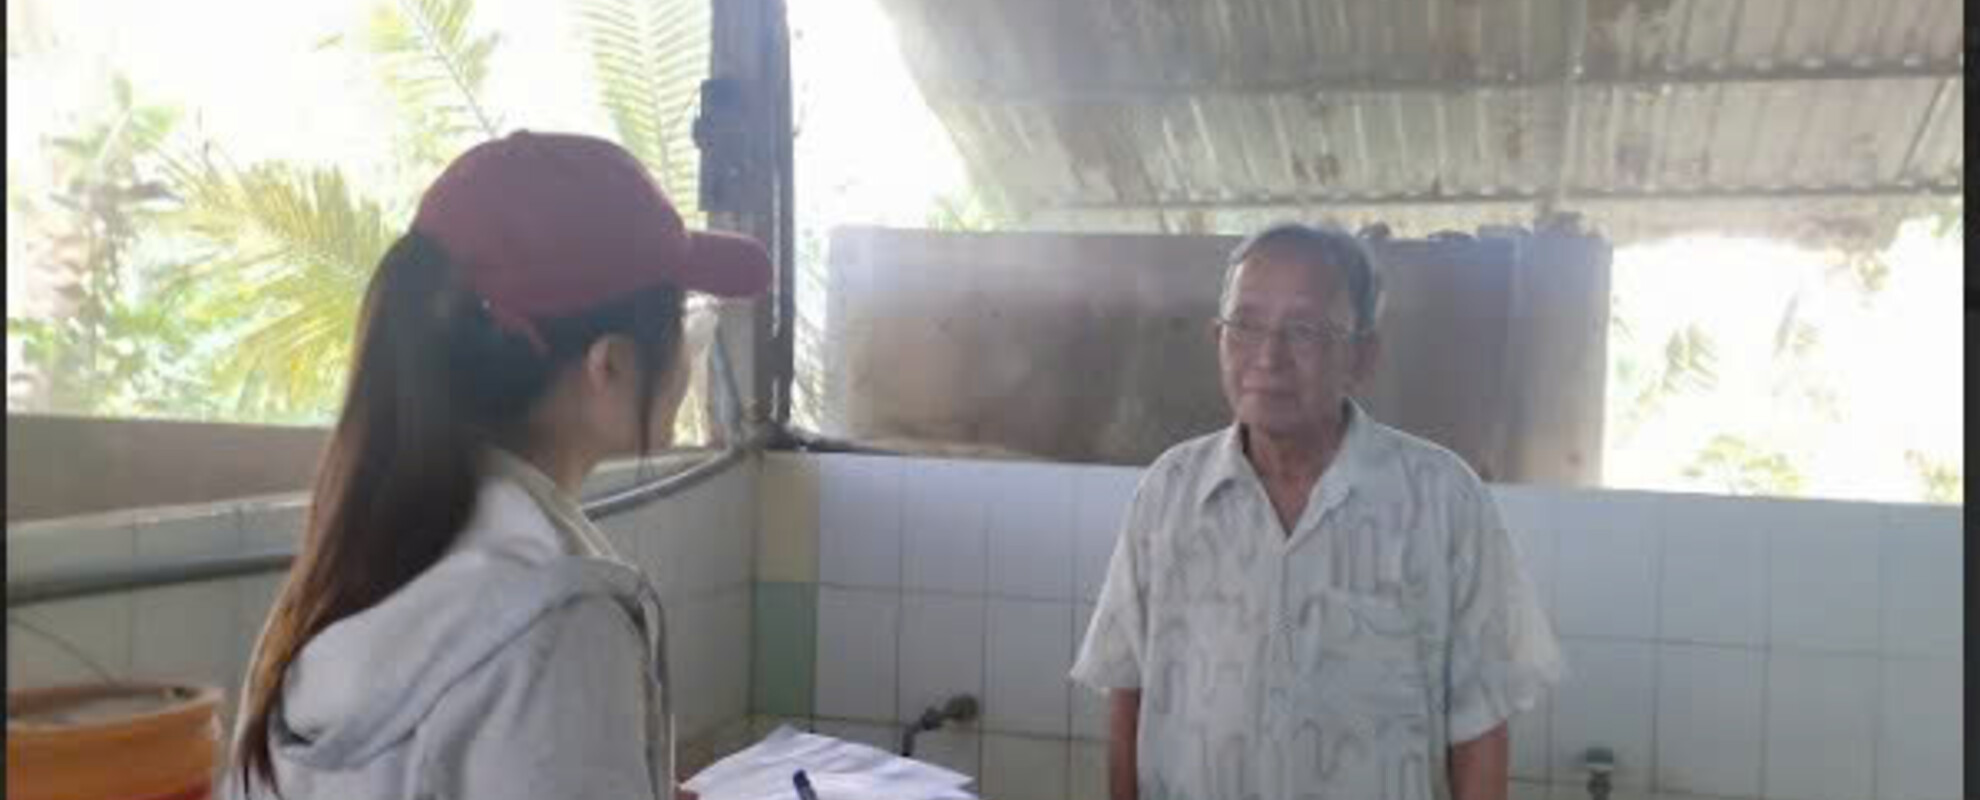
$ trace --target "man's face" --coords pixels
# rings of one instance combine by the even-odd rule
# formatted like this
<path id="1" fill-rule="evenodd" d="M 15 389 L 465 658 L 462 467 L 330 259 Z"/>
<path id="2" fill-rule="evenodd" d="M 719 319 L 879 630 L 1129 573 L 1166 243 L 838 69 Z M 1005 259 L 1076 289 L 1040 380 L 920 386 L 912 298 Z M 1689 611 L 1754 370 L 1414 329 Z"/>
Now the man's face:
<path id="1" fill-rule="evenodd" d="M 1276 435 L 1305 435 L 1338 422 L 1343 401 L 1372 365 L 1376 346 L 1373 336 L 1352 337 L 1357 321 L 1343 270 L 1314 267 L 1293 257 L 1266 251 L 1255 253 L 1239 266 L 1223 315 L 1226 321 L 1218 335 L 1222 388 L 1238 422 L 1264 433 Z"/>

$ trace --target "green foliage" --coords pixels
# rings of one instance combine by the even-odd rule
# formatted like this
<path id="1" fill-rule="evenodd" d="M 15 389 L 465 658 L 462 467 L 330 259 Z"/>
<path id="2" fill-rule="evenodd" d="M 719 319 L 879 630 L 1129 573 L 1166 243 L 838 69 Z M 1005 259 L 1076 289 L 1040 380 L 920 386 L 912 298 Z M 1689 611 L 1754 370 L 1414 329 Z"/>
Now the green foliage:
<path id="1" fill-rule="evenodd" d="M 1798 496 L 1805 481 L 1787 454 L 1758 446 L 1733 434 L 1720 434 L 1712 438 L 1683 472 L 1686 477 L 1707 481 L 1734 495 Z"/>
<path id="2" fill-rule="evenodd" d="M 361 39 L 365 51 L 374 63 L 381 82 L 392 96 L 406 126 L 405 143 L 413 166 L 441 167 L 460 150 L 462 141 L 498 136 L 498 126 L 479 99 L 488 71 L 488 62 L 500 39 L 492 34 L 476 35 L 471 31 L 472 0 L 399 0 L 374 6 Z"/>
<path id="3" fill-rule="evenodd" d="M 155 221 L 171 194 L 157 178 L 157 150 L 177 123 L 180 114 L 172 107 L 138 102 L 130 82 L 120 74 L 112 78 L 107 106 L 91 114 L 75 130 L 51 139 L 56 188 L 43 198 L 27 194 L 9 177 L 9 205 L 19 214 L 21 245 L 25 256 L 35 259 L 58 288 L 55 312 L 42 319 L 9 318 L 8 337 L 21 343 L 22 358 L 42 383 L 21 388 L 24 394 L 40 394 L 30 405 L 76 413 L 108 413 L 155 408 L 159 403 L 186 403 L 198 394 L 175 369 L 193 349 L 199 330 L 171 316 L 160 299 L 143 299 L 131 284 L 142 281 L 144 264 L 133 263 L 141 233 Z"/>
<path id="4" fill-rule="evenodd" d="M 1657 416 L 1671 399 L 1687 394 L 1711 391 L 1717 384 L 1717 346 L 1711 337 L 1697 324 L 1688 325 L 1672 333 L 1661 350 L 1660 357 L 1654 364 L 1644 364 L 1634 352 L 1636 337 L 1618 301 L 1612 300 L 1610 326 L 1612 349 L 1615 353 L 1612 363 L 1609 390 L 1615 397 L 1628 398 L 1612 405 L 1609 423 L 1620 441 L 1628 441 L 1645 422 Z"/>
<path id="5" fill-rule="evenodd" d="M 1958 465 L 1935 460 L 1915 450 L 1907 450 L 1904 457 L 1907 463 L 1915 472 L 1921 485 L 1921 496 L 1926 502 L 1944 504 L 1964 504 L 1963 469 Z"/>
<path id="6" fill-rule="evenodd" d="M 641 160 L 658 178 L 670 197 L 681 199 L 696 196 L 698 160 L 692 139 L 692 116 L 709 60 L 709 3 L 705 0 L 581 0 L 578 6 L 581 33 L 592 63 L 599 100 L 614 125 L 618 142 Z"/>
<path id="7" fill-rule="evenodd" d="M 237 166 L 212 142 L 166 145 L 177 115 L 168 109 L 137 105 L 121 78 L 112 89 L 118 113 L 54 144 L 75 175 L 53 199 L 64 224 L 52 226 L 38 259 L 64 258 L 83 295 L 81 313 L 59 320 L 9 320 L 9 338 L 19 339 L 36 372 L 70 391 L 49 404 L 66 411 L 230 418 L 235 420 L 321 422 L 333 412 L 340 396 L 364 289 L 376 264 L 405 224 L 400 217 L 435 170 L 475 141 L 498 135 L 501 124 L 481 96 L 500 37 L 475 31 L 473 0 L 389 0 L 374 5 L 358 31 L 330 33 L 316 42 L 315 50 L 348 49 L 369 62 L 403 124 L 395 154 L 402 180 L 358 190 L 334 167 L 278 162 Z M 698 164 L 691 137 L 691 114 L 709 61 L 707 0 L 585 0 L 578 8 L 600 99 L 623 145 L 638 156 L 677 199 L 694 197 Z M 123 254 L 140 239 L 171 251 L 171 260 L 148 271 L 144 286 L 126 292 Z M 33 207 L 33 198 L 19 197 L 10 172 L 10 202 Z"/>
<path id="8" fill-rule="evenodd" d="M 1011 222 L 1010 215 L 996 202 L 987 198 L 981 191 L 969 190 L 961 193 L 938 196 L 924 221 L 924 227 L 933 230 L 949 232 L 985 232 L 1008 228 Z"/>
<path id="9" fill-rule="evenodd" d="M 224 387 L 236 411 L 253 418 L 326 417 L 337 401 L 364 290 L 373 269 L 395 238 L 397 226 L 388 224 L 378 202 L 355 194 L 337 170 L 270 163 L 237 170 L 222 159 L 204 158 L 197 162 L 174 162 L 171 171 L 185 201 L 168 222 L 202 251 L 202 258 L 178 274 L 174 287 L 192 294 L 191 313 L 233 320 L 239 339 L 210 373 L 216 388 Z"/>

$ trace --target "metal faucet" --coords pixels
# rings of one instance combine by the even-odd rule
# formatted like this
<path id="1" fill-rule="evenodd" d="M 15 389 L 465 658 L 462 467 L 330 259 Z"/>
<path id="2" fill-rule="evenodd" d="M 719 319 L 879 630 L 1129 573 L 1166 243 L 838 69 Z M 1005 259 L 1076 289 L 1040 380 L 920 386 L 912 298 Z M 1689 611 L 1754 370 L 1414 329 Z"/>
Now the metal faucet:
<path id="1" fill-rule="evenodd" d="M 945 721 L 966 722 L 974 720 L 978 713 L 978 702 L 972 695 L 963 694 L 950 697 L 941 707 L 929 707 L 922 714 L 918 720 L 907 726 L 903 733 L 900 754 L 905 757 L 912 757 L 916 738 L 919 732 L 938 729 Z"/>
<path id="2" fill-rule="evenodd" d="M 1596 746 L 1588 749 L 1582 754 L 1582 765 L 1589 775 L 1587 789 L 1591 800 L 1607 800 L 1611 790 L 1611 776 L 1616 766 L 1614 754 L 1610 748 Z"/>

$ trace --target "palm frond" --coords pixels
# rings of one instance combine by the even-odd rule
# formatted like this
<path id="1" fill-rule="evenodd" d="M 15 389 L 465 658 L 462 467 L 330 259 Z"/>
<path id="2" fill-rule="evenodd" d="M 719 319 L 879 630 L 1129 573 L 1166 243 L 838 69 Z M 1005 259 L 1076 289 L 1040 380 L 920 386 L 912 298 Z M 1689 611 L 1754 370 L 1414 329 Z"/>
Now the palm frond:
<path id="1" fill-rule="evenodd" d="M 671 197 L 684 198 L 695 195 L 699 168 L 692 140 L 692 119 L 701 81 L 707 76 L 709 53 L 709 4 L 704 0 L 581 0 L 578 11 L 580 29 L 593 66 L 600 103 L 612 121 L 619 142 L 646 164 Z"/>
<path id="2" fill-rule="evenodd" d="M 395 236 L 378 203 L 354 194 L 338 170 L 270 163 L 239 169 L 205 160 L 195 164 L 174 160 L 172 171 L 185 203 L 165 221 L 207 254 L 175 275 L 174 288 L 193 290 L 188 313 L 210 316 L 255 309 L 255 316 L 238 324 L 242 334 L 214 375 L 223 385 L 253 387 L 242 398 L 256 408 L 286 410 L 334 405 L 367 280 Z"/>
<path id="3" fill-rule="evenodd" d="M 494 34 L 474 35 L 471 24 L 473 0 L 391 0 L 375 6 L 361 40 L 365 50 L 377 59 L 381 79 L 413 129 L 412 144 L 415 159 L 424 163 L 443 163 L 454 154 L 454 143 L 465 136 L 492 138 L 498 134 L 498 125 L 480 99 L 490 56 L 500 39 Z"/>

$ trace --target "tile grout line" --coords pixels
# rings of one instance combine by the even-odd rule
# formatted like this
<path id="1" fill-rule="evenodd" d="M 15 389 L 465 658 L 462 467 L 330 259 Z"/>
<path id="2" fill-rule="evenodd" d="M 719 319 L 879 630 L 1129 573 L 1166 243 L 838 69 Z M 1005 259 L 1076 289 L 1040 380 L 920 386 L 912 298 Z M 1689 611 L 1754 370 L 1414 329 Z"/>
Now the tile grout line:
<path id="1" fill-rule="evenodd" d="M 904 644 L 907 610 L 906 576 L 907 568 L 907 548 L 905 480 L 906 468 L 902 463 L 891 463 L 887 482 L 892 484 L 892 511 L 897 563 L 897 585 L 894 591 L 895 608 L 893 652 L 895 672 L 888 694 L 895 712 L 889 716 L 897 723 L 907 712 L 900 707 L 906 657 Z"/>
<path id="2" fill-rule="evenodd" d="M 1883 617 L 1884 607 L 1883 595 L 1885 591 L 1884 579 L 1888 572 L 1889 547 L 1881 534 L 1878 543 L 1878 604 L 1877 613 L 1879 650 L 1873 671 L 1873 686 L 1871 692 L 1873 700 L 1873 715 L 1870 754 L 1870 796 L 1880 798 L 1884 796 L 1880 783 L 1881 779 L 1880 768 L 1886 718 L 1885 703 L 1886 672 L 1888 668 L 1888 656 L 1885 652 L 1886 634 Z M 1879 513 L 1880 520 L 1887 519 L 1888 513 Z"/>
<path id="3" fill-rule="evenodd" d="M 1067 619 L 1071 635 L 1065 639 L 1067 650 L 1066 668 L 1058 679 L 1064 698 L 1065 763 L 1063 793 L 1070 799 L 1072 783 L 1074 726 L 1074 687 L 1070 677 L 1070 670 L 1078 656 L 1080 593 L 1078 570 L 1082 533 L 1081 512 L 1085 498 L 1083 475 L 1068 468 L 1072 497 L 1069 505 L 1070 519 L 1066 520 L 1071 557 L 1067 561 L 1068 593 Z"/>
<path id="4" fill-rule="evenodd" d="M 1559 531 L 1550 529 L 1547 537 L 1549 553 L 1550 571 L 1547 595 L 1543 600 L 1551 625 L 1556 615 L 1556 599 L 1559 580 Z M 1553 763 L 1556 744 L 1553 722 L 1554 712 L 1554 692 L 1550 691 L 1545 699 L 1547 706 L 1546 713 L 1541 721 L 1543 731 L 1542 776 L 1551 777 L 1555 772 Z"/>
<path id="5" fill-rule="evenodd" d="M 1769 754 L 1772 729 L 1771 717 L 1773 702 L 1771 691 L 1771 674 L 1775 656 L 1772 646 L 1771 627 L 1774 588 L 1772 578 L 1772 532 L 1763 532 L 1762 555 L 1760 578 L 1762 585 L 1762 607 L 1767 629 L 1762 634 L 1761 663 L 1761 700 L 1760 733 L 1758 760 L 1758 798 L 1769 798 Z"/>
<path id="6" fill-rule="evenodd" d="M 989 722 L 989 690 L 992 686 L 990 628 L 991 624 L 990 567 L 991 532 L 989 499 L 975 505 L 974 523 L 983 543 L 983 557 L 981 561 L 982 583 L 985 590 L 982 605 L 982 682 L 977 723 L 981 732 L 976 741 L 978 772 L 976 777 L 977 791 L 981 792 L 988 777 L 988 741 L 991 734 Z"/>
<path id="7" fill-rule="evenodd" d="M 1649 761 L 1645 782 L 1646 792 L 1655 795 L 1661 787 L 1659 772 L 1661 755 L 1659 746 L 1662 684 L 1664 680 L 1664 661 L 1665 645 L 1658 643 L 1651 645 L 1652 661 Z M 1653 583 L 1657 591 L 1653 596 L 1660 598 L 1664 579 L 1664 505 L 1660 503 L 1653 507 L 1656 513 L 1646 515 L 1652 522 L 1649 534 L 1656 537 L 1652 558 Z M 1661 601 L 1652 601 L 1652 632 L 1661 633 L 1662 627 Z"/>

